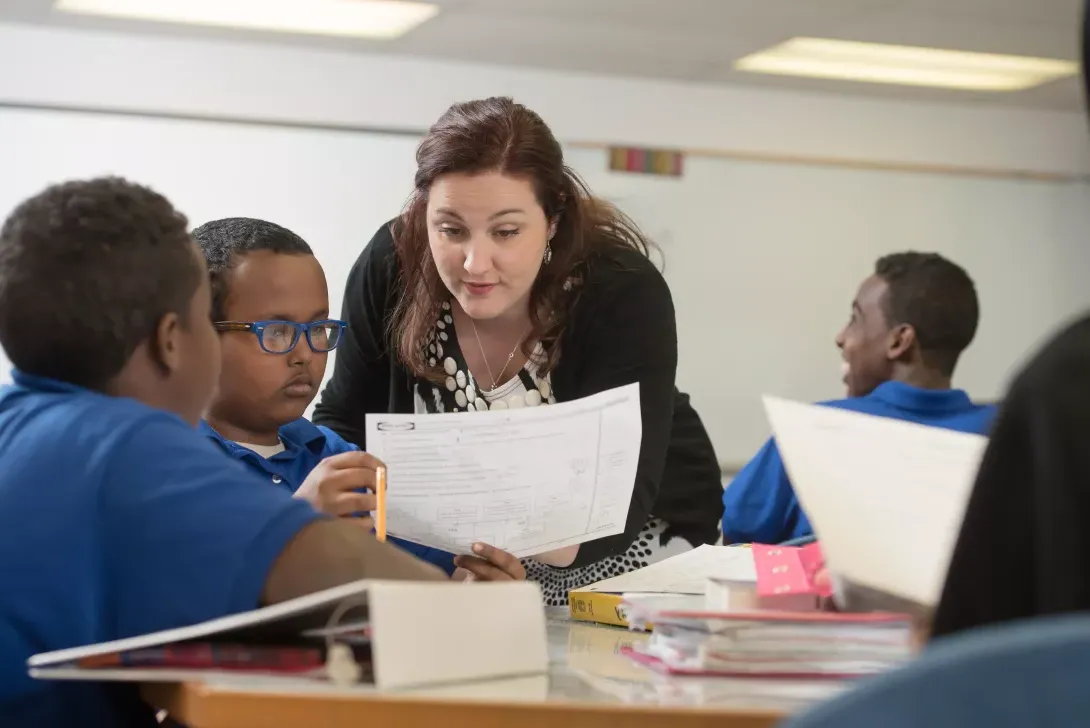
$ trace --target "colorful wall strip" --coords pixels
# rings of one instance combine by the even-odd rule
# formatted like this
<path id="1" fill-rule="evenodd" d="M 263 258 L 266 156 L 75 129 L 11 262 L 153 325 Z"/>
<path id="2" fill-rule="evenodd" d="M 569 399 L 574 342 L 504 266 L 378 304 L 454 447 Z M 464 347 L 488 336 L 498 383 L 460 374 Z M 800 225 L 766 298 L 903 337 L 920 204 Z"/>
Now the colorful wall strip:
<path id="1" fill-rule="evenodd" d="M 627 147 L 610 147 L 609 151 L 610 163 L 610 170 L 617 171 L 667 176 L 680 177 L 683 173 L 683 166 L 684 154 L 678 151 Z"/>

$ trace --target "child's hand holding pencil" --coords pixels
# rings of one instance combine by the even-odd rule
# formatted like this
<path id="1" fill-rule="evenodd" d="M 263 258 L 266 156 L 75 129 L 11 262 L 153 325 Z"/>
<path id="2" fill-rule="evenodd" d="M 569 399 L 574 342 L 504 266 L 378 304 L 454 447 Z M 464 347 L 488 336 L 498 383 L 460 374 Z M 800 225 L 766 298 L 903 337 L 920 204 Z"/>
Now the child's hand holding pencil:
<path id="1" fill-rule="evenodd" d="M 385 509 L 379 507 L 380 499 L 384 507 L 385 465 L 371 454 L 360 451 L 354 451 L 334 455 L 323 460 L 313 469 L 294 496 L 308 501 L 316 509 L 331 516 L 354 517 L 382 511 L 382 541 L 385 537 Z M 369 529 L 379 524 L 369 516 L 358 517 L 360 525 Z M 378 494 L 380 486 L 383 492 L 381 499 Z"/>

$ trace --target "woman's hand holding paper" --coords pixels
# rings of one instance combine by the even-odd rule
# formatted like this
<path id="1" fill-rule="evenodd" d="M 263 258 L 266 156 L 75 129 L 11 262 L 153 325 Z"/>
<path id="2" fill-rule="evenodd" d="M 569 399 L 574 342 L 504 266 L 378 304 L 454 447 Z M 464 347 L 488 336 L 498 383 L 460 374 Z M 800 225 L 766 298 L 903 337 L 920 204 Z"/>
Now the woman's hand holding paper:
<path id="1" fill-rule="evenodd" d="M 453 576 L 454 580 L 490 581 L 525 580 L 526 572 L 518 558 L 498 548 L 482 543 L 477 543 L 472 546 L 474 555 L 460 555 L 455 557 L 454 563 L 457 568 Z"/>

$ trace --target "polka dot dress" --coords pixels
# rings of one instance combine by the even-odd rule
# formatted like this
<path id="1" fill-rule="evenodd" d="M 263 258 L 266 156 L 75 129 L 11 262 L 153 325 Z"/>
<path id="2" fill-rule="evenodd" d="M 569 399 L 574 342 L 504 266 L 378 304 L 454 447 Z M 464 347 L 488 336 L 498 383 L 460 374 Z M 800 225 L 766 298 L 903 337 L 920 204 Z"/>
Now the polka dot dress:
<path id="1" fill-rule="evenodd" d="M 427 346 L 429 365 L 442 367 L 446 377 L 442 384 L 418 379 L 416 386 L 416 413 L 472 412 L 537 406 L 556 403 L 549 376 L 539 377 L 536 363 L 544 357 L 539 345 L 524 367 L 506 383 L 489 392 L 481 388 L 469 370 L 457 342 L 449 303 L 444 303 L 441 312 Z M 603 579 L 643 567 L 692 548 L 686 541 L 676 537 L 663 545 L 663 534 L 669 525 L 653 516 L 644 526 L 636 540 L 622 553 L 576 569 L 555 568 L 531 559 L 522 559 L 528 580 L 541 584 L 546 606 L 567 606 L 569 591 Z"/>
<path id="2" fill-rule="evenodd" d="M 681 538 L 674 537 L 666 545 L 662 544 L 662 536 L 668 526 L 664 521 L 653 517 L 643 527 L 638 537 L 623 554 L 607 557 L 591 564 L 575 569 L 556 568 L 530 559 L 523 559 L 522 563 L 527 573 L 527 580 L 537 582 L 542 586 L 545 606 L 568 606 L 568 591 L 611 577 L 632 571 L 692 549 L 691 545 Z"/>
<path id="3" fill-rule="evenodd" d="M 416 387 L 416 413 L 468 412 L 520 408 L 555 403 L 549 376 L 537 377 L 537 363 L 545 355 L 539 344 L 527 363 L 512 379 L 491 391 L 481 388 L 468 368 L 455 338 L 453 322 L 449 303 L 444 303 L 440 316 L 427 346 L 429 365 L 442 367 L 446 377 L 442 384 L 420 381 Z"/>

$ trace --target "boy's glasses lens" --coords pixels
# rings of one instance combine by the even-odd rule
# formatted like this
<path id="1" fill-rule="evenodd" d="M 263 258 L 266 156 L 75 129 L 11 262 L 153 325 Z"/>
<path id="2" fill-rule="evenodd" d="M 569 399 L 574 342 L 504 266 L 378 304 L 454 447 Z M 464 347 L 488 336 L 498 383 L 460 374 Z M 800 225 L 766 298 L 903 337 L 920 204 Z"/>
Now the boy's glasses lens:
<path id="1" fill-rule="evenodd" d="M 295 327 L 289 324 L 277 324 L 266 325 L 262 332 L 262 344 L 268 351 L 275 352 L 285 352 L 291 349 L 297 335 L 297 331 Z"/>
<path id="2" fill-rule="evenodd" d="M 329 323 L 323 323 L 310 326 L 309 332 L 311 345 L 318 351 L 327 351 L 331 350 L 337 346 L 342 334 L 342 328 L 339 324 Z"/>

